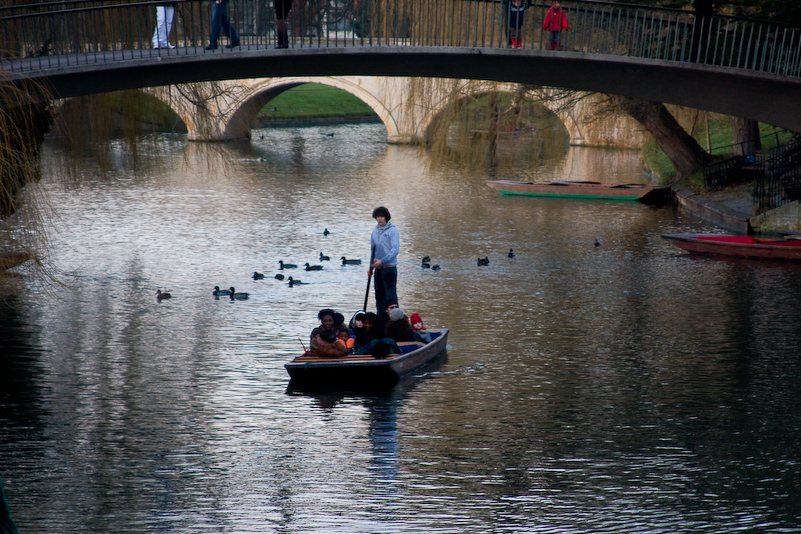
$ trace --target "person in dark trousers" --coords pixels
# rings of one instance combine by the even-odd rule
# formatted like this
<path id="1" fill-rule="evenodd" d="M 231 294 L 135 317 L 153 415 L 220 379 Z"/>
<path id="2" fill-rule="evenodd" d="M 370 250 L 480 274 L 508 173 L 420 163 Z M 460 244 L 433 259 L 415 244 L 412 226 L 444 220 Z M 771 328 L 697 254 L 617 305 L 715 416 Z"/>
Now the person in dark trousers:
<path id="1" fill-rule="evenodd" d="M 372 216 L 378 222 L 371 235 L 371 260 L 370 271 L 374 277 L 374 289 L 377 311 L 382 324 L 385 319 L 387 303 L 397 302 L 397 256 L 399 252 L 399 231 L 390 221 L 391 217 L 389 210 L 385 207 L 381 206 L 374 209 Z"/>
<path id="2" fill-rule="evenodd" d="M 528 4 L 526 0 L 512 0 L 508 7 L 508 26 L 507 30 L 508 40 L 508 46 L 511 48 L 522 48 L 522 36 L 524 21 L 524 14 Z"/>
<path id="3" fill-rule="evenodd" d="M 229 44 L 225 46 L 231 49 L 240 45 L 240 41 L 239 36 L 234 28 L 231 24 L 228 14 L 228 6 L 229 0 L 214 0 L 214 4 L 211 25 L 212 23 L 209 45 L 205 47 L 205 50 L 213 50 L 217 48 L 219 39 L 221 32 L 229 37 Z"/>
<path id="4" fill-rule="evenodd" d="M 276 49 L 288 48 L 288 34 L 285 21 L 291 9 L 292 4 L 292 0 L 275 0 L 274 4 L 276 17 L 276 32 L 277 42 Z"/>
<path id="5" fill-rule="evenodd" d="M 695 15 L 695 19 L 692 32 L 692 43 L 690 53 L 690 61 L 695 62 L 704 63 L 707 58 L 707 52 L 711 26 L 711 18 L 714 14 L 714 3 L 710 0 L 693 0 L 693 4 Z"/>

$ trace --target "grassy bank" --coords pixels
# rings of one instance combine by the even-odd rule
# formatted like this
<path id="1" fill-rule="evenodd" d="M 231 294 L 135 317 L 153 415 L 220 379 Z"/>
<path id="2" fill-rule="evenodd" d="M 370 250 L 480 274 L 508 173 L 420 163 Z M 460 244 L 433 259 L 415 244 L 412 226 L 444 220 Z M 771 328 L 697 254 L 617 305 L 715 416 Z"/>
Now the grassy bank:
<path id="1" fill-rule="evenodd" d="M 324 118 L 355 118 L 374 117 L 375 113 L 368 105 L 353 95 L 342 90 L 322 84 L 304 84 L 284 92 L 266 104 L 259 113 L 257 117 L 258 121 L 283 120 L 298 120 Z"/>
<path id="2" fill-rule="evenodd" d="M 680 120 L 686 130 L 692 132 L 693 137 L 698 141 L 702 148 L 709 150 L 711 146 L 711 152 L 716 159 L 724 159 L 733 155 L 734 151 L 733 140 L 733 131 L 730 116 L 710 114 L 707 122 L 703 112 L 695 116 L 694 120 L 689 122 Z M 667 183 L 672 182 L 675 176 L 675 169 L 669 159 L 658 146 L 654 139 L 650 139 L 642 148 L 642 158 L 648 169 L 659 177 L 661 183 Z M 792 136 L 791 132 L 784 130 L 777 130 L 775 126 L 759 123 L 763 150 L 767 150 L 787 143 Z M 683 178 L 678 184 L 700 193 L 704 188 L 702 172 L 692 176 Z M 707 136 L 707 123 L 709 132 Z"/>

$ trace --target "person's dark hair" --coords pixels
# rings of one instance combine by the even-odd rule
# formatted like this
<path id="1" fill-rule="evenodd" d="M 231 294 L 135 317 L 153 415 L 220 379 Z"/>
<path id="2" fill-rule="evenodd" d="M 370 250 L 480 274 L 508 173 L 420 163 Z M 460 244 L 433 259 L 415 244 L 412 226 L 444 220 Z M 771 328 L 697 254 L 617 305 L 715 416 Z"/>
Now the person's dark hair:
<path id="1" fill-rule="evenodd" d="M 382 359 L 387 357 L 391 352 L 390 344 L 380 341 L 375 343 L 372 349 L 372 356 L 377 359 Z"/>
<path id="2" fill-rule="evenodd" d="M 330 343 L 334 343 L 338 339 L 335 330 L 331 329 L 323 330 L 319 335 L 322 340 Z"/>
<path id="3" fill-rule="evenodd" d="M 391 217 L 389 210 L 386 207 L 380 206 L 373 210 L 372 217 L 374 218 L 378 218 L 376 217 L 381 216 L 385 217 L 386 221 L 390 221 Z"/>
<path id="4" fill-rule="evenodd" d="M 323 317 L 327 315 L 331 315 L 334 319 L 334 320 L 336 324 L 336 312 L 332 309 L 323 309 L 318 312 L 318 318 L 321 322 L 323 318 Z"/>
<path id="5" fill-rule="evenodd" d="M 349 329 L 344 327 L 337 329 L 336 333 L 338 338 L 343 332 L 346 333 L 349 337 L 351 333 Z"/>
<path id="6" fill-rule="evenodd" d="M 367 312 L 363 315 L 362 320 L 363 324 L 366 321 L 371 322 L 371 324 L 376 325 L 377 323 L 378 318 L 376 314 L 372 312 Z"/>
<path id="7" fill-rule="evenodd" d="M 344 322 L 345 318 L 343 314 L 336 312 L 334 314 L 334 323 L 336 327 L 338 327 L 344 325 Z"/>

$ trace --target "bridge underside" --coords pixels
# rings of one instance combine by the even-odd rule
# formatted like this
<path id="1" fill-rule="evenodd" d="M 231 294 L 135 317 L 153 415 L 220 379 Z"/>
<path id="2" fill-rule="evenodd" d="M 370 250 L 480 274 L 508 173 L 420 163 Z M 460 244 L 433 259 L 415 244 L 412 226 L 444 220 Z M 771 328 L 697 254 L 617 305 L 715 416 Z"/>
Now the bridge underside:
<path id="1" fill-rule="evenodd" d="M 43 71 L 30 77 L 46 79 L 55 97 L 65 97 L 127 89 L 214 80 L 286 76 L 331 76 L 358 75 L 466 78 L 529 84 L 622 95 L 673 104 L 747 118 L 795 131 L 801 131 L 801 80 L 783 76 L 696 64 L 567 52 L 438 47 L 349 47 L 345 48 L 303 48 L 277 51 L 265 50 L 205 54 L 189 49 L 186 54 L 103 63 L 86 64 Z"/>

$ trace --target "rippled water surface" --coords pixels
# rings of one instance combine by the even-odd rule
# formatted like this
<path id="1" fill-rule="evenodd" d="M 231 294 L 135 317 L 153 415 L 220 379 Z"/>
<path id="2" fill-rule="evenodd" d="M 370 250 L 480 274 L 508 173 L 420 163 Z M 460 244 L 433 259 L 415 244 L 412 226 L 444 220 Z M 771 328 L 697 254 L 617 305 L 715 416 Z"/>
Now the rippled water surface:
<path id="1" fill-rule="evenodd" d="M 660 238 L 662 233 L 718 230 L 684 213 L 632 203 L 503 197 L 484 184 L 488 176 L 433 162 L 422 148 L 387 145 L 381 124 L 265 130 L 245 144 L 202 145 L 171 137 L 143 147 L 145 154 L 135 173 L 120 152 L 106 175 L 90 160 L 75 161 L 83 180 L 64 186 L 53 163 L 59 149 L 46 146 L 44 183 L 55 211 L 51 257 L 65 286 L 44 286 L 23 271 L 9 305 L 0 312 L 0 475 L 21 533 L 156 533 L 631 532 L 801 532 L 801 366 L 799 362 L 801 265 L 691 258 Z M 386 204 L 402 236 L 399 295 L 406 313 L 419 312 L 428 325 L 450 327 L 449 350 L 433 367 L 387 393 L 291 391 L 283 364 L 301 350 L 320 308 L 333 307 L 347 315 L 363 306 L 367 268 L 339 265 L 339 257 L 368 259 L 372 208 Z M 643 181 L 635 153 L 572 148 L 566 156 L 512 177 Z M 274 278 L 279 261 L 319 264 L 320 251 L 332 257 L 322 272 L 287 271 L 308 284 L 292 288 Z M 234 302 L 210 295 L 214 285 L 250 292 L 250 300 Z M 436 272 L 419 268 L 424 254 L 442 267 Z M 171 300 L 156 302 L 157 288 L 173 293 Z M 491 265 L 478 268 L 475 258 L 487 255 Z"/>

